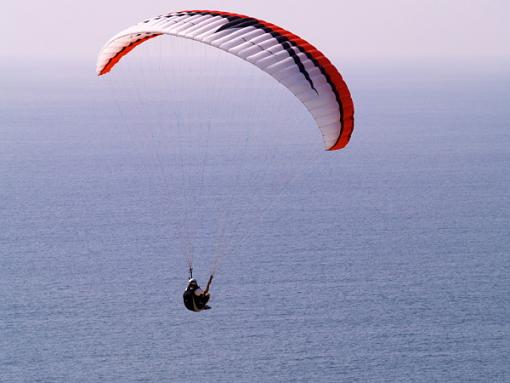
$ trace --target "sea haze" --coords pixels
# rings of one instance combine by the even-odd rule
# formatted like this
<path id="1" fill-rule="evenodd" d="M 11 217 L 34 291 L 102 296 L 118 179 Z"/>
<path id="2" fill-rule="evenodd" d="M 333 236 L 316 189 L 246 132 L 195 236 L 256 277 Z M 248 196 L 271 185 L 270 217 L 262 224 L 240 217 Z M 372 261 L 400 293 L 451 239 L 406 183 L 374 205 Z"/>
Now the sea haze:
<path id="1" fill-rule="evenodd" d="M 348 149 L 334 153 L 324 152 L 320 135 L 307 111 L 283 87 L 244 63 L 206 52 L 199 66 L 190 57 L 177 63 L 128 60 L 107 78 L 97 78 L 90 63 L 21 63 L 3 68 L 0 82 L 0 382 L 422 382 L 509 382 L 510 367 L 510 71 L 471 63 L 345 63 L 342 70 L 356 104 L 356 128 Z M 187 259 L 192 253 L 197 279 L 204 284 L 210 270 L 217 267 L 210 312 L 197 314 L 184 310 L 181 296 L 187 280 Z"/>

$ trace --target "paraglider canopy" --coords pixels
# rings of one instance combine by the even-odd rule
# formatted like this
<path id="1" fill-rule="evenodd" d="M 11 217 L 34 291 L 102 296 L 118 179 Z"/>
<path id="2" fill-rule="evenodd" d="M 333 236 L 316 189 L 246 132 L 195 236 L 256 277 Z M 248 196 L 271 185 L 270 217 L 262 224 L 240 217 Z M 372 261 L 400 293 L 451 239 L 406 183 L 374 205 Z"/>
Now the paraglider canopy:
<path id="1" fill-rule="evenodd" d="M 316 48 L 296 35 L 273 24 L 248 16 L 219 11 L 195 10 L 169 13 L 145 20 L 120 32 L 107 42 L 100 52 L 97 61 L 97 74 L 103 75 L 111 71 L 120 59 L 139 45 L 148 40 L 164 34 L 195 40 L 226 51 L 251 63 L 270 75 L 290 90 L 306 107 L 312 115 L 323 136 L 324 144 L 327 150 L 336 150 L 344 148 L 348 143 L 352 134 L 354 125 L 354 109 L 349 90 L 335 66 Z"/>

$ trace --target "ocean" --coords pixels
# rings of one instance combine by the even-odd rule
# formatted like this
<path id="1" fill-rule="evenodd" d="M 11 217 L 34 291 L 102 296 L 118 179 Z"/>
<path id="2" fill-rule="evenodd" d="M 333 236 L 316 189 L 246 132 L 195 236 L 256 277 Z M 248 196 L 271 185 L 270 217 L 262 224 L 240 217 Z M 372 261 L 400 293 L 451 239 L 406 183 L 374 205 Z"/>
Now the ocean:
<path id="1" fill-rule="evenodd" d="M 356 126 L 350 145 L 343 151 L 327 153 L 310 116 L 294 97 L 270 78 L 234 61 L 217 70 L 218 54 L 197 67 L 181 62 L 172 71 L 146 63 L 142 73 L 137 65 L 96 79 L 92 62 L 2 64 L 0 99 L 0 382 L 489 382 L 510 381 L 510 73 L 507 66 L 468 62 L 347 62 L 341 67 L 356 105 Z M 212 269 L 216 272 L 212 290 L 211 310 L 199 314 L 186 311 L 181 301 L 192 256 L 195 276 L 204 285 Z"/>

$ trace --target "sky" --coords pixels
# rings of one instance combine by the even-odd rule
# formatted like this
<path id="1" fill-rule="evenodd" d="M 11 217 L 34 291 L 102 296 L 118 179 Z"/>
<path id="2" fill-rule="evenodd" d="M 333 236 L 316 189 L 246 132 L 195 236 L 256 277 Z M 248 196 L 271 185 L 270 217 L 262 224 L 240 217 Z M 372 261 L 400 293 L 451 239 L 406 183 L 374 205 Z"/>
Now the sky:
<path id="1" fill-rule="evenodd" d="M 54 60 L 95 60 L 98 51 L 105 42 L 118 31 L 147 18 L 172 11 L 195 9 L 211 9 L 228 11 L 250 15 L 279 25 L 304 38 L 333 58 L 366 59 L 412 59 L 473 58 L 483 60 L 510 59 L 510 0 L 359 0 L 353 1 L 311 0 L 195 1 L 152 0 L 143 2 L 120 0 L 95 0 L 79 1 L 59 0 L 35 1 L 3 0 L 0 4 L 1 23 L 0 34 L 7 37 L 0 48 L 0 57 L 9 59 Z"/>

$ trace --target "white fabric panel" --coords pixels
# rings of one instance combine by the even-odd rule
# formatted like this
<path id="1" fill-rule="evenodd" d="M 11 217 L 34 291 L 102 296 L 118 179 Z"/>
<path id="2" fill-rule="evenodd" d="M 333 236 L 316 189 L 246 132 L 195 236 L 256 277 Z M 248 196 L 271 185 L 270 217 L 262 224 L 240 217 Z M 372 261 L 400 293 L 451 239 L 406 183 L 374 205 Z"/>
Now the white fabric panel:
<path id="1" fill-rule="evenodd" d="M 312 108 L 311 107 L 312 113 L 316 118 L 320 118 L 334 115 L 336 119 L 340 119 L 340 111 L 331 109 L 330 105 L 323 105 L 325 106 Z"/>
<path id="2" fill-rule="evenodd" d="M 199 17 L 195 16 L 193 16 L 188 18 L 184 21 L 175 23 L 168 27 L 168 31 L 172 33 L 172 34 L 176 34 L 179 35 L 182 31 L 187 29 L 195 25 L 194 23 L 193 25 L 193 20 L 195 20 Z"/>
<path id="3" fill-rule="evenodd" d="M 338 137 L 338 133 L 341 128 L 340 120 L 333 123 L 321 126 L 321 131 L 323 135 L 323 138 L 327 147 L 330 147 L 334 145 Z"/>
<path id="4" fill-rule="evenodd" d="M 281 49 L 283 49 L 274 37 L 267 33 L 263 35 L 258 37 L 251 40 L 252 45 L 244 50 L 239 52 L 240 56 L 247 58 L 251 56 L 261 52 L 264 50 L 268 50 L 274 53 L 276 45 Z"/>
<path id="5" fill-rule="evenodd" d="M 326 134 L 330 133 L 331 135 L 335 135 L 338 129 L 340 129 L 340 122 L 338 121 L 331 124 L 329 124 L 323 125 L 323 132 Z M 336 136 L 335 139 L 336 141 Z"/>
<path id="6" fill-rule="evenodd" d="M 283 70 L 293 69 L 297 69 L 297 67 L 295 63 L 293 58 L 289 56 L 288 58 L 281 60 L 280 60 L 274 64 L 270 65 L 265 68 L 266 71 L 272 75 L 280 75 L 279 71 L 280 72 Z"/>
<path id="7" fill-rule="evenodd" d="M 318 97 L 312 97 L 306 100 L 306 104 L 309 108 L 310 109 L 314 109 L 319 108 L 322 106 L 326 106 L 330 108 L 334 108 L 337 107 L 337 103 L 336 96 L 332 93 L 334 92 L 329 92 L 327 93 L 323 93 Z"/>
<path id="8" fill-rule="evenodd" d="M 230 42 L 234 43 L 235 40 L 243 36 L 248 32 L 252 31 L 255 28 L 251 27 L 247 27 L 242 29 L 236 30 L 226 30 L 230 33 L 226 35 L 219 39 L 215 40 L 211 43 L 215 46 L 221 49 L 228 50 L 228 47 L 223 49 L 222 45 L 227 44 Z M 241 44 L 242 40 L 240 40 Z"/>
<path id="9" fill-rule="evenodd" d="M 275 38 L 271 34 L 264 31 L 263 30 L 264 34 L 256 38 L 252 38 L 252 42 L 266 49 L 271 45 L 276 45 L 276 44 L 280 45 Z"/>
<path id="10" fill-rule="evenodd" d="M 313 94 L 317 94 L 318 93 L 319 95 L 328 92 L 332 92 L 331 87 L 329 84 L 322 85 L 314 84 L 315 86 L 315 92 L 313 89 L 304 87 L 300 84 L 299 80 L 288 86 L 290 87 L 294 87 L 301 88 L 301 89 L 298 93 L 298 98 L 302 98 L 301 97 L 302 94 L 304 98 L 306 94 L 313 92 Z"/>
<path id="11" fill-rule="evenodd" d="M 260 48 L 262 48 L 262 51 L 266 51 L 270 53 L 276 53 L 280 51 L 284 50 L 283 46 L 272 36 L 270 34 L 266 34 L 264 39 L 260 39 L 260 41 L 255 41 L 258 39 L 254 39 L 254 41 L 259 49 L 259 51 L 255 53 L 261 53 Z"/>
<path id="12" fill-rule="evenodd" d="M 254 31 L 256 31 L 260 30 L 260 29 L 253 27 L 248 27 L 241 30 L 243 33 L 236 36 L 232 36 L 232 38 L 231 39 L 227 39 L 217 47 L 221 49 L 229 51 L 231 48 L 235 48 L 240 46 L 247 42 Z"/>
<path id="13" fill-rule="evenodd" d="M 195 27 L 189 30 L 188 33 L 189 36 L 194 39 L 199 37 L 199 36 L 208 32 L 213 32 L 219 28 L 224 23 L 224 19 L 216 16 L 217 17 L 211 17 L 205 21 L 204 21 Z"/>
<path id="14" fill-rule="evenodd" d="M 336 114 L 332 114 L 330 115 L 314 117 L 315 120 L 319 126 L 327 125 L 335 122 L 339 120 L 339 118 Z"/>
<path id="15" fill-rule="evenodd" d="M 227 23 L 227 20 L 219 16 L 215 16 L 214 21 L 211 22 L 211 28 L 206 28 L 205 26 L 203 31 L 198 32 L 194 34 L 196 40 L 199 41 L 206 43 L 206 38 L 211 35 L 215 33 L 221 26 Z"/>
<path id="16" fill-rule="evenodd" d="M 266 57 L 261 58 L 255 62 L 258 67 L 265 70 L 265 68 L 285 60 L 290 57 L 288 52 L 282 49 L 281 51 L 276 53 L 272 54 L 268 52 Z"/>
<path id="17" fill-rule="evenodd" d="M 188 36 L 192 36 L 194 31 L 200 28 L 205 25 L 209 24 L 210 22 L 211 16 L 207 15 L 206 15 L 189 22 L 189 26 L 187 28 L 180 30 L 180 32 L 179 33 L 184 35 L 184 34 Z"/>
<path id="18" fill-rule="evenodd" d="M 242 38 L 246 39 L 241 43 L 235 47 L 230 48 L 227 50 L 233 54 L 239 55 L 237 53 L 246 48 L 254 45 L 255 43 L 253 41 L 255 38 L 268 33 L 258 28 L 251 27 L 252 30 L 250 31 Z"/>
<path id="19" fill-rule="evenodd" d="M 201 21 L 205 20 L 204 19 L 204 16 L 202 14 L 201 16 L 197 16 L 193 18 L 191 18 L 180 28 L 176 29 L 176 32 L 180 35 L 187 36 L 191 33 L 189 31 L 196 27 L 200 25 Z M 208 19 L 208 17 L 205 18 L 206 19 Z"/>
<path id="20" fill-rule="evenodd" d="M 179 21 L 179 17 L 175 15 L 173 16 L 163 18 L 166 20 L 162 23 L 162 27 L 166 27 L 171 24 L 175 23 Z M 137 25 L 144 25 L 144 23 L 140 23 Z"/>
<path id="21" fill-rule="evenodd" d="M 163 29 L 164 27 L 167 31 L 171 31 L 173 27 L 185 24 L 187 20 L 194 16 L 192 16 L 186 15 L 188 16 L 175 16 L 167 20 L 170 21 L 169 25 L 163 24 Z M 150 23 L 143 23 L 136 25 L 142 28 L 147 27 L 151 27 L 152 21 L 148 22 Z"/>
<path id="22" fill-rule="evenodd" d="M 224 30 L 210 34 L 209 36 L 205 37 L 203 41 L 209 44 L 214 45 L 216 44 L 214 42 L 223 38 L 224 37 L 232 34 L 232 31 L 227 29 L 228 30 Z"/>

